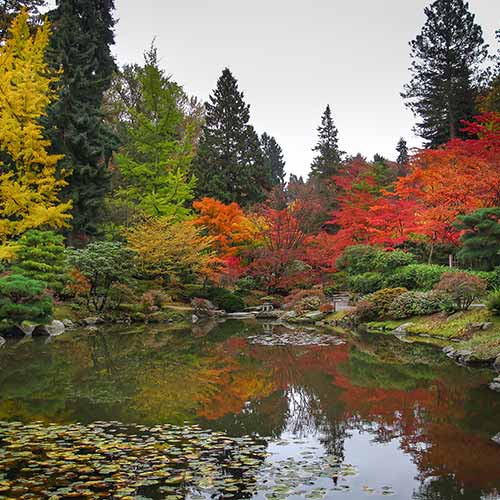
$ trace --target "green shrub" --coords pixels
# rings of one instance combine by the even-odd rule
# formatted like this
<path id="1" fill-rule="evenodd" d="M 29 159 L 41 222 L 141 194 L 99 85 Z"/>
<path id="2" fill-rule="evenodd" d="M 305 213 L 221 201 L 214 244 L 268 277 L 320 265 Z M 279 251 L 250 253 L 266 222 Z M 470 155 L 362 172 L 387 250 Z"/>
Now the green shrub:
<path id="1" fill-rule="evenodd" d="M 434 286 L 441 279 L 442 275 L 450 271 L 449 267 L 433 264 L 411 264 L 398 269 L 392 274 L 387 277 L 387 286 L 394 287 L 404 287 L 410 290 L 421 290 L 426 291 L 431 290 Z"/>
<path id="2" fill-rule="evenodd" d="M 52 231 L 30 230 L 25 233 L 18 241 L 18 249 L 16 253 L 16 260 L 12 268 L 13 272 L 33 279 L 44 283 L 46 287 L 56 292 L 60 293 L 63 289 L 67 279 L 65 272 L 66 257 L 65 256 L 64 238 Z"/>
<path id="3" fill-rule="evenodd" d="M 377 316 L 382 317 L 387 316 L 389 310 L 394 300 L 400 296 L 409 291 L 405 288 L 384 288 L 364 297 L 364 300 L 371 302 L 374 306 L 374 310 Z"/>
<path id="4" fill-rule="evenodd" d="M 100 312 L 106 308 L 108 301 L 108 297 L 111 286 L 117 283 L 125 283 L 129 280 L 134 268 L 134 253 L 121 243 L 102 241 L 90 243 L 85 249 L 75 250 L 73 249 L 68 251 L 68 261 L 72 265 L 82 274 L 87 278 L 91 285 L 88 300 L 88 308 L 93 311 Z"/>
<path id="5" fill-rule="evenodd" d="M 379 251 L 374 260 L 374 270 L 383 274 L 392 273 L 398 268 L 414 264 L 416 264 L 416 259 L 413 254 L 400 250 L 396 250 L 392 251 Z"/>
<path id="6" fill-rule="evenodd" d="M 257 279 L 253 277 L 249 276 L 245 276 L 245 277 L 240 278 L 236 281 L 235 285 L 237 289 L 244 290 L 255 290 L 259 289 L 259 284 Z"/>
<path id="7" fill-rule="evenodd" d="M 382 288 L 384 288 L 385 284 L 385 279 L 383 275 L 379 273 L 373 272 L 366 272 L 366 273 L 354 275 L 349 277 L 347 281 L 348 287 L 349 290 L 356 293 L 367 294 L 372 293 Z"/>
<path id="8" fill-rule="evenodd" d="M 366 245 L 357 245 L 346 248 L 340 257 L 336 260 L 336 268 L 340 271 L 344 271 L 351 275 L 357 275 L 375 271 L 375 263 L 376 259 L 381 252 L 381 250 L 375 247 Z"/>
<path id="9" fill-rule="evenodd" d="M 210 301 L 218 308 L 228 312 L 240 312 L 245 308 L 245 304 L 241 297 L 234 293 L 226 289 L 218 287 L 206 287 L 204 288 L 196 289 L 197 291 L 193 291 L 193 295 L 192 298 L 197 298 L 206 299 Z"/>
<path id="10" fill-rule="evenodd" d="M 426 315 L 432 314 L 440 311 L 445 308 L 447 303 L 445 295 L 432 291 L 428 292 L 414 291 L 407 291 L 394 299 L 388 311 L 388 316 L 395 319 L 401 319 L 408 318 L 413 316 Z"/>
<path id="11" fill-rule="evenodd" d="M 245 307 L 244 301 L 240 297 L 226 289 L 216 287 L 212 287 L 207 289 L 207 296 L 201 298 L 206 298 L 212 302 L 219 308 L 227 312 L 237 312 L 242 311 Z"/>
<path id="12" fill-rule="evenodd" d="M 332 275 L 332 280 L 329 284 L 324 287 L 324 293 L 328 296 L 332 296 L 339 292 L 344 291 L 348 289 L 348 274 L 344 271 L 338 271 Z"/>
<path id="13" fill-rule="evenodd" d="M 492 271 L 467 271 L 467 273 L 478 277 L 486 281 L 488 290 L 493 290 L 500 289 L 500 268 L 496 268 L 496 270 Z"/>
<path id="14" fill-rule="evenodd" d="M 457 310 L 467 310 L 476 298 L 482 296 L 486 292 L 487 286 L 487 282 L 482 279 L 464 272 L 449 272 L 444 274 L 439 282 L 435 285 L 435 290 L 447 294 L 453 301 Z"/>
<path id="15" fill-rule="evenodd" d="M 53 312 L 53 303 L 52 299 L 46 292 L 44 283 L 18 274 L 10 274 L 0 278 L 0 321 L 5 325 L 10 326 L 19 325 L 24 321 L 28 321 L 36 323 L 46 323 L 51 319 Z"/>
<path id="16" fill-rule="evenodd" d="M 489 295 L 487 299 L 487 306 L 490 311 L 492 311 L 495 315 L 500 316 L 500 290 L 496 290 Z"/>

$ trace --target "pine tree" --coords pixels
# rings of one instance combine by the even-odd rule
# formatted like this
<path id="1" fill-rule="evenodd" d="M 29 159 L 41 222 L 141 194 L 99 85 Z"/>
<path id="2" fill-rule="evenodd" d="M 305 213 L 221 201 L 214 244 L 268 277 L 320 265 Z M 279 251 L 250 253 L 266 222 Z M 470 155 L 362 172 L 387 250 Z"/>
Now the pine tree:
<path id="1" fill-rule="evenodd" d="M 424 10 L 427 19 L 420 34 L 410 43 L 412 63 L 410 70 L 412 74 L 412 81 L 405 86 L 401 95 L 406 100 L 406 104 L 420 120 L 414 129 L 426 141 L 426 145 L 434 148 L 454 137 L 463 137 L 461 120 L 470 120 L 475 112 L 475 101 L 477 93 L 476 84 L 481 65 L 487 56 L 487 48 L 484 44 L 481 27 L 474 22 L 475 16 L 469 11 L 468 4 L 462 0 L 436 0 Z"/>
<path id="2" fill-rule="evenodd" d="M 64 154 L 66 167 L 72 170 L 67 194 L 73 201 L 74 232 L 92 234 L 95 230 L 95 221 L 102 208 L 105 195 L 109 187 L 108 161 L 118 142 L 105 123 L 101 109 L 104 92 L 109 88 L 115 64 L 109 48 L 114 43 L 112 11 L 114 7 L 113 0 L 57 0 L 57 6 L 49 15 L 54 27 L 54 34 L 51 40 L 51 53 L 53 66 L 63 69 L 59 87 L 59 100 L 51 107 L 47 127 L 55 152 Z"/>
<path id="3" fill-rule="evenodd" d="M 268 183 L 268 176 L 263 165 L 263 159 L 258 135 L 249 123 L 249 106 L 244 102 L 243 93 L 239 91 L 237 81 L 227 67 L 217 82 L 217 86 L 206 105 L 206 121 L 203 128 L 197 155 L 193 163 L 193 171 L 197 178 L 197 195 L 217 198 L 225 203 L 236 202 L 243 206 L 247 206 L 262 199 L 264 191 Z"/>
<path id="4" fill-rule="evenodd" d="M 409 156 L 407 144 L 406 140 L 402 136 L 398 142 L 396 148 L 398 155 L 396 161 L 398 165 L 399 169 L 398 168 L 400 175 L 404 172 L 409 161 Z"/>
<path id="5" fill-rule="evenodd" d="M 317 154 L 311 165 L 310 177 L 315 177 L 325 179 L 337 174 L 344 153 L 338 149 L 338 131 L 333 122 L 331 110 L 328 104 L 321 118 L 321 124 L 318 128 L 318 143 L 313 149 Z"/>
<path id="6" fill-rule="evenodd" d="M 40 17 L 39 9 L 46 4 L 46 0 L 0 0 L 0 43 L 7 37 L 10 26 L 17 15 L 24 9 L 25 9 L 29 16 L 37 21 Z"/>
<path id="7" fill-rule="evenodd" d="M 284 182 L 285 172 L 285 162 L 283 158 L 283 153 L 281 148 L 274 138 L 266 133 L 263 133 L 260 140 L 264 161 L 264 170 L 268 173 L 270 186 L 275 186 Z"/>

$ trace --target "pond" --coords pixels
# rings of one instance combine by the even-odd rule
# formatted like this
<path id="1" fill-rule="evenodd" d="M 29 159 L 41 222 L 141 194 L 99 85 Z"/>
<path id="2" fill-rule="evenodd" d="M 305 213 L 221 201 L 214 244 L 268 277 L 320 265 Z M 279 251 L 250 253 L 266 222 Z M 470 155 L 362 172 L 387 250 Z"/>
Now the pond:
<path id="1" fill-rule="evenodd" d="M 294 345 L 298 334 L 273 325 L 254 322 L 229 321 L 197 325 L 188 330 L 163 327 L 108 328 L 97 334 L 80 331 L 69 332 L 58 338 L 10 341 L 0 349 L 0 498 L 120 498 L 124 499 L 281 498 L 371 498 L 464 500 L 500 498 L 500 446 L 490 439 L 500 431 L 500 396 L 487 388 L 493 372 L 456 366 L 433 347 L 406 343 L 386 335 L 332 337 L 317 331 L 302 331 L 302 345 Z M 273 342 L 284 335 L 288 342 Z"/>

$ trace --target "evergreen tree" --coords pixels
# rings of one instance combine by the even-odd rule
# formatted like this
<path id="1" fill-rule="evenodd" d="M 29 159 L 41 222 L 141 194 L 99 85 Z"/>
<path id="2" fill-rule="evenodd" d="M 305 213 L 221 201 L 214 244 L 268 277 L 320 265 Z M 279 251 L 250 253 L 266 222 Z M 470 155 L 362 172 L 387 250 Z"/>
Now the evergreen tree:
<path id="1" fill-rule="evenodd" d="M 399 174 L 402 175 L 406 171 L 406 167 L 409 161 L 409 154 L 406 140 L 402 136 L 398 142 L 396 148 L 398 155 L 396 161 L 398 165 L 399 169 Z"/>
<path id="2" fill-rule="evenodd" d="M 261 137 L 261 146 L 264 159 L 264 168 L 269 176 L 269 184 L 273 186 L 284 183 L 285 172 L 284 168 L 285 166 L 282 149 L 276 141 L 274 137 L 270 136 L 266 133 L 263 133 Z"/>
<path id="3" fill-rule="evenodd" d="M 461 120 L 470 120 L 475 112 L 475 100 L 477 95 L 476 80 L 479 75 L 480 66 L 487 56 L 487 48 L 484 44 L 481 27 L 474 22 L 475 16 L 469 11 L 468 4 L 462 0 L 436 0 L 424 11 L 427 18 L 420 34 L 410 43 L 412 62 L 411 68 L 412 78 L 411 82 L 405 86 L 401 95 L 406 100 L 406 104 L 419 119 L 415 130 L 426 142 L 427 146 L 436 147 L 455 137 L 462 137 L 461 128 Z"/>
<path id="4" fill-rule="evenodd" d="M 0 45 L 7 36 L 9 29 L 14 19 L 22 9 L 26 9 L 29 16 L 38 21 L 40 19 L 40 15 L 39 9 L 46 4 L 46 0 L 0 0 Z"/>
<path id="5" fill-rule="evenodd" d="M 318 143 L 312 150 L 318 153 L 312 162 L 310 177 L 328 178 L 338 173 L 339 167 L 342 161 L 342 157 L 344 153 L 339 150 L 338 143 L 338 131 L 333 122 L 331 110 L 328 104 L 321 118 L 321 124 L 318 128 Z"/>
<path id="6" fill-rule="evenodd" d="M 494 63 L 490 69 L 489 68 L 490 77 L 489 81 L 479 99 L 479 109 L 481 113 L 492 112 L 500 113 L 500 29 L 496 31 L 496 38 L 498 45 L 497 53 L 492 58 Z"/>
<path id="7" fill-rule="evenodd" d="M 52 65 L 62 70 L 59 89 L 59 100 L 51 107 L 47 127 L 56 153 L 64 154 L 64 167 L 71 172 L 67 194 L 73 202 L 74 231 L 89 234 L 95 233 L 95 220 L 102 209 L 104 198 L 109 186 L 108 163 L 118 141 L 106 125 L 101 109 L 104 92 L 109 88 L 115 64 L 109 48 L 114 42 L 112 11 L 114 7 L 113 0 L 57 0 L 57 6 L 50 14 L 54 29 L 51 45 Z"/>
<path id="8" fill-rule="evenodd" d="M 124 116 L 120 127 L 122 134 L 124 146 L 116 158 L 121 173 L 121 187 L 118 191 L 118 199 L 132 203 L 150 216 L 186 216 L 189 212 L 186 203 L 192 201 L 195 179 L 189 176 L 189 170 L 194 153 L 193 130 L 197 125 L 191 121 L 184 123 L 183 104 L 186 99 L 183 89 L 166 75 L 159 65 L 157 51 L 154 45 L 145 54 L 145 65 L 141 66 L 125 67 L 122 85 L 126 97 L 115 104 L 122 106 Z M 126 98 L 134 92 L 134 99 Z"/>
<path id="9" fill-rule="evenodd" d="M 206 196 L 216 198 L 226 203 L 235 201 L 244 207 L 262 199 L 264 190 L 268 185 L 268 175 L 264 168 L 259 138 L 254 129 L 249 123 L 249 106 L 243 101 L 243 93 L 239 91 L 237 81 L 227 67 L 217 82 L 217 86 L 206 105 L 206 121 L 203 128 L 197 155 L 193 163 L 193 171 L 197 178 L 197 195 L 201 197 Z"/>
<path id="10" fill-rule="evenodd" d="M 457 255 L 460 258 L 468 262 L 473 262 L 482 266 L 486 269 L 491 269 L 500 264 L 500 256 L 499 252 L 500 244 L 500 207 L 493 207 L 489 208 L 481 208 L 469 214 L 459 216 L 458 221 L 454 224 L 456 228 L 464 232 L 460 238 L 462 246 Z"/>

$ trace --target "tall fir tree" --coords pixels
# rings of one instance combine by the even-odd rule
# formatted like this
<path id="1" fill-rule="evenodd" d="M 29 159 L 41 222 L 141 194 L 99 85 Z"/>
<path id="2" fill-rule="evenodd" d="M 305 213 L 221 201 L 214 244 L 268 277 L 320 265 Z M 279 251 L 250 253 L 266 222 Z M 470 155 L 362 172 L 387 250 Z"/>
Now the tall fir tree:
<path id="1" fill-rule="evenodd" d="M 475 16 L 469 10 L 468 3 L 463 0 L 436 0 L 424 10 L 427 19 L 420 34 L 410 43 L 412 63 L 411 68 L 412 78 L 409 84 L 405 85 L 401 95 L 406 100 L 406 104 L 419 119 L 414 130 L 425 140 L 427 146 L 434 148 L 455 137 L 463 137 L 461 120 L 470 120 L 475 112 L 475 102 L 477 95 L 477 80 L 481 71 L 481 66 L 487 56 L 487 47 L 484 43 L 481 27 L 475 23 Z"/>
<path id="2" fill-rule="evenodd" d="M 226 203 L 235 201 L 244 207 L 263 199 L 265 189 L 268 187 L 268 176 L 263 164 L 263 158 L 258 135 L 249 123 L 249 105 L 244 102 L 243 93 L 239 91 L 237 81 L 227 67 L 218 80 L 216 88 L 206 104 L 206 120 L 202 132 L 197 155 L 193 163 L 193 171 L 197 179 L 197 196 L 202 197 L 206 196 L 216 198 Z"/>
<path id="3" fill-rule="evenodd" d="M 260 141 L 264 160 L 264 168 L 267 173 L 268 171 L 269 179 L 269 183 L 272 187 L 283 183 L 285 176 L 285 163 L 282 149 L 277 142 L 274 137 L 270 136 L 266 133 L 262 133 Z"/>
<path id="4" fill-rule="evenodd" d="M 107 126 L 101 109 L 104 93 L 109 88 L 112 76 L 116 68 L 110 48 L 114 43 L 113 27 L 115 22 L 112 16 L 115 0 L 57 0 L 55 9 L 48 13 L 55 31 L 51 41 L 51 64 L 63 71 L 58 89 L 59 98 L 50 109 L 47 128 L 55 152 L 65 155 L 63 166 L 70 171 L 69 186 L 66 195 L 73 200 L 73 233 L 88 235 L 95 232 L 95 222 L 104 202 L 104 197 L 109 187 L 108 164 L 113 151 L 117 146 L 117 139 Z"/>
<path id="5" fill-rule="evenodd" d="M 325 179 L 330 177 L 338 173 L 339 167 L 342 161 L 343 152 L 339 150 L 338 143 L 338 130 L 334 124 L 330 106 L 327 105 L 321 119 L 321 124 L 318 128 L 318 143 L 313 149 L 317 154 L 311 165 L 310 177 Z"/>
<path id="6" fill-rule="evenodd" d="M 26 10 L 31 19 L 30 20 L 38 24 L 40 20 L 40 8 L 47 4 L 45 0 L 0 0 L 0 45 L 7 36 L 9 29 L 15 17 L 24 9 Z"/>
<path id="7" fill-rule="evenodd" d="M 406 140 L 402 136 L 398 142 L 396 146 L 396 150 L 398 154 L 396 161 L 398 165 L 399 174 L 402 175 L 406 171 L 406 167 L 409 161 L 409 154 Z"/>

